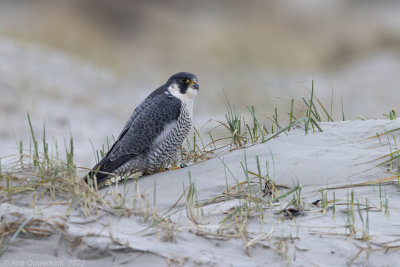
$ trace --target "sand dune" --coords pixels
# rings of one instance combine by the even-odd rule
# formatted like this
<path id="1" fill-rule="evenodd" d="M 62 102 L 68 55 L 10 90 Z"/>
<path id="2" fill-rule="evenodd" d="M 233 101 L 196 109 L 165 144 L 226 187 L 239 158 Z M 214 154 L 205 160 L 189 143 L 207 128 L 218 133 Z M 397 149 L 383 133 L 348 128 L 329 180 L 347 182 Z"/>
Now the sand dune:
<path id="1" fill-rule="evenodd" d="M 73 259 L 81 266 L 129 264 L 134 266 L 180 264 L 189 266 L 196 265 L 229 266 L 287 265 L 296 266 L 340 266 L 349 264 L 377 266 L 395 265 L 400 255 L 399 244 L 399 188 L 398 179 L 393 179 L 379 185 L 356 185 L 392 176 L 387 171 L 387 166 L 375 167 L 381 161 L 372 161 L 391 152 L 388 142 L 392 137 L 365 139 L 374 135 L 400 127 L 400 121 L 379 120 L 320 123 L 323 131 L 304 135 L 304 129 L 298 127 L 283 135 L 270 141 L 243 149 L 222 152 L 216 157 L 179 170 L 169 171 L 128 181 L 102 189 L 101 193 L 110 201 L 121 196 L 125 196 L 124 211 L 118 214 L 113 210 L 99 210 L 98 216 L 86 217 L 78 206 L 69 211 L 65 205 L 42 199 L 32 208 L 25 206 L 22 199 L 0 205 L 3 220 L 21 220 L 15 214 L 45 219 L 54 226 L 54 220 L 66 227 L 61 233 L 54 230 L 48 238 L 33 238 L 27 233 L 21 235 L 0 260 L 1 264 L 10 266 L 13 261 L 35 261 L 39 263 L 61 260 L 66 264 Z M 273 197 L 268 194 L 262 197 L 258 178 L 246 180 L 242 166 L 247 166 L 249 171 L 257 173 L 257 155 L 259 159 L 263 178 L 268 173 L 281 193 L 294 191 L 286 197 L 270 202 Z M 322 205 L 324 196 L 328 199 L 325 212 Z M 300 186 L 302 192 L 290 190 Z M 381 205 L 388 199 L 388 206 Z M 257 197 L 263 203 L 257 205 Z M 248 201 L 251 194 L 255 199 Z M 288 188 L 278 187 L 280 183 Z M 327 189 L 322 195 L 320 189 Z"/>

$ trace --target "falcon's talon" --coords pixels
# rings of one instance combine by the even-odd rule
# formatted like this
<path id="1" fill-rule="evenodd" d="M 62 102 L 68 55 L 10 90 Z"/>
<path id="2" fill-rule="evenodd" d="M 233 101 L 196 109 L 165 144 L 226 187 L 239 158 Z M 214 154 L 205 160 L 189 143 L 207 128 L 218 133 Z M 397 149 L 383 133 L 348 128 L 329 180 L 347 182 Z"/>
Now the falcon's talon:
<path id="1" fill-rule="evenodd" d="M 168 169 L 170 170 L 174 170 L 181 169 L 181 167 L 179 166 L 175 166 Z"/>
<path id="2" fill-rule="evenodd" d="M 181 163 L 180 166 L 180 168 L 184 168 L 189 166 L 188 165 L 184 163 Z"/>
<path id="3" fill-rule="evenodd" d="M 162 169 L 157 170 L 153 173 L 161 173 L 166 171 L 170 169 L 166 168 L 164 168 Z"/>

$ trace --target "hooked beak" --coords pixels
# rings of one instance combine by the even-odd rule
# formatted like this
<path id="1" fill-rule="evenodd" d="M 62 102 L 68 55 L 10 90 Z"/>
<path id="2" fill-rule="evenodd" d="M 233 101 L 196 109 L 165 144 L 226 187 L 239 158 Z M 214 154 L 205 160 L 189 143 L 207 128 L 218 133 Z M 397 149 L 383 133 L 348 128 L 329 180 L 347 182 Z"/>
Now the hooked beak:
<path id="1" fill-rule="evenodd" d="M 190 85 L 193 89 L 199 90 L 199 85 L 196 81 L 192 81 Z"/>

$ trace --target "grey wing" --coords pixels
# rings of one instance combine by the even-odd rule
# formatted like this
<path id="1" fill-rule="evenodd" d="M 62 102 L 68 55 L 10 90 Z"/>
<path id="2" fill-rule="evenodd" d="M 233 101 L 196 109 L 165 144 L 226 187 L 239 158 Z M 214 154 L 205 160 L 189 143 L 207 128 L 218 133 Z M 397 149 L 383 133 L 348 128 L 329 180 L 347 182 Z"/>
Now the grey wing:
<path id="1" fill-rule="evenodd" d="M 103 160 L 103 169 L 111 172 L 115 170 L 116 166 L 120 166 L 129 160 L 139 155 L 147 153 L 156 138 L 163 130 L 166 125 L 174 121 L 179 117 L 180 113 L 181 104 L 180 100 L 174 97 L 163 94 L 157 96 L 149 101 L 145 101 L 134 113 L 130 119 L 131 123 L 125 127 L 125 130 L 121 133 L 120 137 L 116 142 Z"/>
<path id="2" fill-rule="evenodd" d="M 128 120 L 119 136 L 117 140 L 121 139 L 125 134 L 126 132 L 131 126 L 135 120 L 138 114 L 140 114 L 142 110 L 146 108 L 153 100 L 153 98 L 157 98 L 157 96 L 162 95 L 165 90 L 164 85 L 151 93 L 145 100 L 141 102 L 139 106 L 137 106 Z M 110 151 L 112 150 L 111 148 Z"/>

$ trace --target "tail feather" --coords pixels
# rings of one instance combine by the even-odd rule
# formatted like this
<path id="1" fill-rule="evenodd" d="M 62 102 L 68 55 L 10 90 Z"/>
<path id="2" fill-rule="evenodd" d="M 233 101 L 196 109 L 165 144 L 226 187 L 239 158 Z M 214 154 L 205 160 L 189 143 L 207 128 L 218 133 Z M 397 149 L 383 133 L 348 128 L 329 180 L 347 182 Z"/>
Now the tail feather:
<path id="1" fill-rule="evenodd" d="M 121 166 L 125 163 L 132 158 L 127 155 L 116 159 L 117 160 L 113 161 L 106 156 L 98 163 L 93 167 L 93 169 L 88 172 L 83 179 L 88 184 L 90 180 L 95 181 L 94 177 L 96 177 L 98 187 L 104 184 L 104 182 L 111 178 L 113 173 Z"/>
<path id="2" fill-rule="evenodd" d="M 93 181 L 93 185 L 96 180 L 98 186 L 101 186 L 111 175 L 107 173 L 105 173 L 101 171 L 96 170 L 92 170 L 88 172 L 83 179 L 87 184 L 89 184 L 91 179 Z"/>
<path id="3" fill-rule="evenodd" d="M 111 175 L 111 173 L 116 169 L 111 169 L 112 165 L 107 155 L 99 162 L 87 173 L 83 179 L 87 184 L 90 180 L 95 181 L 97 181 L 98 186 L 103 184 Z"/>

